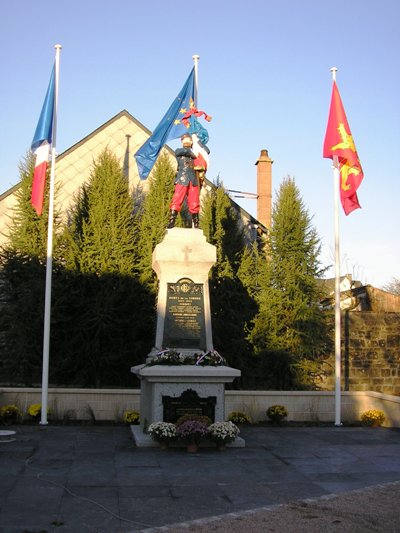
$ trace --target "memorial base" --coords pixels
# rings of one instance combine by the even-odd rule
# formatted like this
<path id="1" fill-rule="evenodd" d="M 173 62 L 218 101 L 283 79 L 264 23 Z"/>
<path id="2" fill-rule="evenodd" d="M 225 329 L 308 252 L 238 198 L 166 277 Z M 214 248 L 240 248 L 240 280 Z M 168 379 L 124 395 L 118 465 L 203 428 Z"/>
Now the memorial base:
<path id="1" fill-rule="evenodd" d="M 240 370 L 225 366 L 214 366 L 178 365 L 174 366 L 164 365 L 155 365 L 151 366 L 139 365 L 131 368 L 131 372 L 138 376 L 141 382 L 140 414 L 141 426 L 132 426 L 133 435 L 137 446 L 157 446 L 146 432 L 147 427 L 153 422 L 166 421 L 175 422 L 176 418 L 184 414 L 205 414 L 210 417 L 212 421 L 225 421 L 225 383 L 229 383 L 241 375 Z M 244 446 L 244 439 L 236 439 L 233 444 Z M 186 402 L 187 397 L 191 398 L 190 403 Z M 198 398 L 197 404 L 194 399 Z"/>

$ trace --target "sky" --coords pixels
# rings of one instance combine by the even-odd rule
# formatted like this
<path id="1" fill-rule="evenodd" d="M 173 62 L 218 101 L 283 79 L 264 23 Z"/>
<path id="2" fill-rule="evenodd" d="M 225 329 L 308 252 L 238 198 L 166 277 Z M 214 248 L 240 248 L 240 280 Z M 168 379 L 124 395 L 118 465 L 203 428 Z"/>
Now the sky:
<path id="1" fill-rule="evenodd" d="M 121 111 L 125 109 L 150 130 L 154 129 L 182 87 L 193 65 L 192 55 L 198 54 L 198 107 L 214 118 L 207 126 L 209 134 L 210 162 L 207 178 L 214 180 L 218 175 L 227 189 L 256 193 L 256 162 L 263 148 L 273 160 L 273 182 L 274 198 L 285 176 L 294 178 L 304 203 L 321 240 L 321 262 L 327 268 L 326 277 L 334 277 L 334 202 L 332 162 L 321 157 L 332 90 L 331 67 L 337 67 L 337 84 L 364 172 L 364 179 L 358 191 L 361 208 L 346 217 L 341 210 L 339 218 L 340 252 L 340 272 L 380 288 L 400 276 L 399 214 L 400 180 L 398 165 L 400 134 L 400 2 L 396 0 L 246 0 L 204 0 L 200 3 L 185 3 L 174 0 L 81 0 L 77 3 L 66 0 L 4 0 L 0 21 L 0 124 L 0 195 L 19 181 L 18 166 L 30 146 L 43 102 L 55 56 L 54 46 L 61 43 L 57 153 L 61 153 Z M 256 217 L 256 200 L 234 198 L 246 210 Z"/>

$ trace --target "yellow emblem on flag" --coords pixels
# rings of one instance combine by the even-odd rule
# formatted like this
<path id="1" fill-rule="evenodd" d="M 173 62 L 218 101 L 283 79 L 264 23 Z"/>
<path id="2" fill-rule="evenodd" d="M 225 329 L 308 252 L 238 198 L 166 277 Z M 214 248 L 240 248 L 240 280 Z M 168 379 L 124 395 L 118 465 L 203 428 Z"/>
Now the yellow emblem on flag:
<path id="1" fill-rule="evenodd" d="M 331 147 L 331 150 L 334 151 L 339 149 L 344 150 L 349 149 L 353 151 L 354 152 L 356 152 L 355 143 L 354 143 L 352 135 L 348 133 L 347 132 L 343 123 L 339 123 L 338 128 L 339 134 L 341 138 L 341 142 Z"/>

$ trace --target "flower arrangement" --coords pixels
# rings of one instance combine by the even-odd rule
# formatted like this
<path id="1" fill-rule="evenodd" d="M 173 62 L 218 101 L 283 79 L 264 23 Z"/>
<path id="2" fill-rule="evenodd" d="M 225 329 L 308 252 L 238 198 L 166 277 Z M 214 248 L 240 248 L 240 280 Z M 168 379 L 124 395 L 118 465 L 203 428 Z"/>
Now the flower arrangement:
<path id="1" fill-rule="evenodd" d="M 178 365 L 193 364 L 193 358 L 186 355 L 181 354 L 174 350 L 168 348 L 156 353 L 152 360 L 147 363 L 147 366 L 162 365 Z"/>
<path id="2" fill-rule="evenodd" d="M 209 366 L 219 366 L 226 365 L 226 362 L 222 356 L 215 350 L 210 350 L 204 353 L 191 355 L 182 354 L 172 349 L 166 348 L 156 353 L 146 365 L 147 366 L 162 365 L 186 365 Z"/>
<path id="3" fill-rule="evenodd" d="M 171 442 L 177 438 L 177 429 L 175 424 L 167 422 L 157 422 L 150 424 L 148 428 L 148 432 L 152 438 L 154 440 L 158 442 Z"/>
<path id="4" fill-rule="evenodd" d="M 267 410 L 266 413 L 268 417 L 272 422 L 279 423 L 285 418 L 288 416 L 288 411 L 285 406 L 281 405 L 272 405 L 274 406 L 270 406 Z"/>
<path id="5" fill-rule="evenodd" d="M 228 417 L 228 421 L 232 422 L 235 424 L 251 424 L 252 422 L 251 417 L 246 414 L 242 412 L 236 411 L 234 411 L 230 413 Z"/>
<path id="6" fill-rule="evenodd" d="M 208 429 L 207 425 L 200 421 L 196 420 L 188 420 L 180 424 L 177 428 L 177 437 L 188 443 L 194 443 L 199 444 L 201 440 L 208 436 Z"/>
<path id="7" fill-rule="evenodd" d="M 6 405 L 1 407 L 0 408 L 0 421 L 4 423 L 15 423 L 21 416 L 21 412 L 17 406 L 15 405 Z"/>
<path id="8" fill-rule="evenodd" d="M 37 418 L 40 416 L 41 412 L 41 407 L 42 407 L 40 403 L 36 404 L 33 404 L 29 406 L 28 411 L 28 415 L 32 417 L 33 418 Z M 50 412 L 50 410 L 48 407 L 47 409 L 47 414 L 51 413 Z"/>
<path id="9" fill-rule="evenodd" d="M 381 426 L 385 420 L 385 415 L 382 410 L 375 409 L 371 409 L 366 411 L 361 414 L 361 421 L 363 425 L 368 426 Z"/>
<path id="10" fill-rule="evenodd" d="M 134 425 L 138 425 L 140 422 L 140 416 L 138 412 L 132 410 L 128 410 L 124 412 L 123 419 L 125 423 Z"/>
<path id="11" fill-rule="evenodd" d="M 209 436 L 213 442 L 226 444 L 227 443 L 233 442 L 240 432 L 239 428 L 231 421 L 225 422 L 215 422 L 208 427 Z"/>
<path id="12" fill-rule="evenodd" d="M 195 364 L 199 366 L 222 366 L 226 364 L 224 358 L 215 350 L 210 350 L 201 355 L 196 354 L 196 360 Z"/>
<path id="13" fill-rule="evenodd" d="M 176 422 L 176 426 L 178 427 L 187 421 L 195 421 L 200 422 L 206 426 L 207 427 L 212 424 L 212 420 L 207 416 L 203 415 L 185 414 L 187 415 L 181 415 Z"/>

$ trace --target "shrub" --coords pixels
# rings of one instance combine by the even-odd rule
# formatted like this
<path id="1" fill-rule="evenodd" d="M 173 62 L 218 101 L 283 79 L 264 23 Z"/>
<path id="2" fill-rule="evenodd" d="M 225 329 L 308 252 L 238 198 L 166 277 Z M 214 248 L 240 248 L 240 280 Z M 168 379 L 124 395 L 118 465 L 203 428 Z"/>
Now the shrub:
<path id="1" fill-rule="evenodd" d="M 228 421 L 232 422 L 235 424 L 251 424 L 252 422 L 251 417 L 246 414 L 242 412 L 237 412 L 235 411 L 230 413 L 228 417 Z"/>
<path id="2" fill-rule="evenodd" d="M 366 411 L 361 414 L 361 421 L 363 425 L 368 426 L 381 426 L 385 420 L 385 415 L 382 410 L 375 409 L 371 409 Z"/>
<path id="3" fill-rule="evenodd" d="M 270 420 L 275 423 L 279 423 L 285 418 L 288 416 L 288 412 L 285 406 L 281 405 L 273 405 L 268 408 L 266 412 L 267 415 Z"/>

